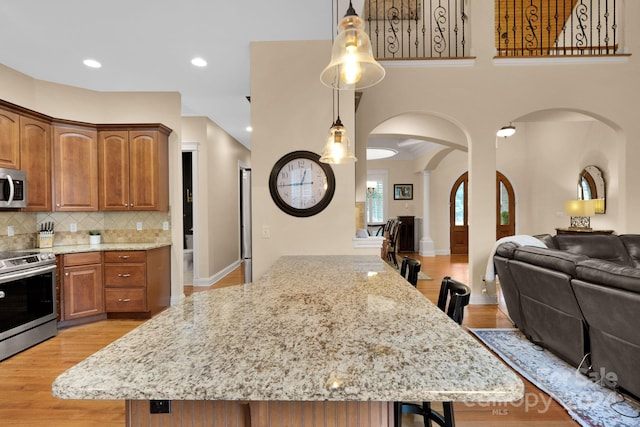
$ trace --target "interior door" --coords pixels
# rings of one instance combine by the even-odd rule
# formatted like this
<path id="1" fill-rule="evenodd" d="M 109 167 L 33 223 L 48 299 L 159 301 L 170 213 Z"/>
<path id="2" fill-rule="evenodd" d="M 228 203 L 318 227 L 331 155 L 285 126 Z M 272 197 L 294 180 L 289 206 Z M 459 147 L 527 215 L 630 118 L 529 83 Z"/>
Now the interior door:
<path id="1" fill-rule="evenodd" d="M 454 184 L 450 194 L 450 254 L 468 254 L 468 172 L 464 172 L 457 180 Z M 516 215 L 515 214 L 515 196 L 513 188 L 508 179 L 501 172 L 496 172 L 496 240 L 503 237 L 515 234 Z"/>
<path id="2" fill-rule="evenodd" d="M 512 186 L 505 176 L 499 172 L 497 172 L 496 183 L 496 192 L 497 196 L 496 201 L 496 240 L 507 236 L 511 236 L 515 234 L 515 198 L 513 188 Z"/>
<path id="3" fill-rule="evenodd" d="M 460 176 L 453 186 L 450 196 L 450 254 L 468 254 L 468 197 L 467 193 L 468 183 L 468 172 Z"/>

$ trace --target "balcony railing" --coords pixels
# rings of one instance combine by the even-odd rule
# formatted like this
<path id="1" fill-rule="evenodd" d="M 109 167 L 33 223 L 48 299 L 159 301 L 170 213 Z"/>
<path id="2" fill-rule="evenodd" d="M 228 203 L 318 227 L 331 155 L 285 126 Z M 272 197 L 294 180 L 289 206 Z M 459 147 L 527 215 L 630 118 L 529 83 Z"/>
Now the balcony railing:
<path id="1" fill-rule="evenodd" d="M 495 44 L 497 57 L 585 56 L 590 55 L 615 55 L 620 53 L 619 40 L 620 6 L 621 0 L 494 0 L 495 16 Z M 365 0 L 363 11 L 365 30 L 370 35 L 374 56 L 381 61 L 394 59 L 411 60 L 465 58 L 470 57 L 469 13 L 469 0 Z"/>
<path id="2" fill-rule="evenodd" d="M 369 35 L 372 43 L 373 53 L 377 59 L 396 59 L 459 58 L 469 56 L 467 16 L 465 10 L 465 0 L 365 0 L 364 9 L 365 30 Z"/>
<path id="3" fill-rule="evenodd" d="M 618 13 L 616 0 L 495 0 L 496 42 L 497 56 L 538 56 L 616 55 L 618 49 Z"/>

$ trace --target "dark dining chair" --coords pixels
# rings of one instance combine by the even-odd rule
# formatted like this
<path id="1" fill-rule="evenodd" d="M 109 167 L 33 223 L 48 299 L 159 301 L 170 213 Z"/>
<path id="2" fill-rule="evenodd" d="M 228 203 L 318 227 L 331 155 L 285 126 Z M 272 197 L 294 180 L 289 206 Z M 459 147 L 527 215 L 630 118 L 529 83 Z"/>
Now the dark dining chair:
<path id="1" fill-rule="evenodd" d="M 470 288 L 466 285 L 447 276 L 442 279 L 438 303 L 438 307 L 457 323 L 461 326 L 464 316 L 464 307 L 469 304 L 470 296 Z M 442 415 L 431 407 L 431 402 L 422 402 L 422 404 L 403 402 L 394 402 L 395 427 L 401 427 L 402 423 L 402 413 L 408 413 L 417 414 L 423 416 L 425 427 L 432 425 L 432 421 L 438 425 L 444 427 L 455 427 L 455 420 L 452 402 L 442 402 L 443 410 Z"/>
<path id="2" fill-rule="evenodd" d="M 387 251 L 387 259 L 392 262 L 397 269 L 398 267 L 397 256 L 397 246 L 400 229 L 402 222 L 396 219 L 394 219 L 390 227 L 389 232 L 389 241 Z"/>
<path id="3" fill-rule="evenodd" d="M 418 260 L 404 256 L 401 265 L 400 274 L 410 283 L 415 287 L 417 286 L 418 274 L 421 268 L 421 264 Z"/>

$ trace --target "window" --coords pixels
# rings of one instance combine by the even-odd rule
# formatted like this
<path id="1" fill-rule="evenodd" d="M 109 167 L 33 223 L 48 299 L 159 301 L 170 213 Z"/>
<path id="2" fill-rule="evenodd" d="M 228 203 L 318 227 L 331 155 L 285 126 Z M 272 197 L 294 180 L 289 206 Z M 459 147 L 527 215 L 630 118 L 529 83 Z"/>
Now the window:
<path id="1" fill-rule="evenodd" d="M 366 220 L 368 224 L 380 224 L 385 222 L 387 207 L 387 198 L 388 200 L 387 190 L 388 186 L 387 181 L 387 171 L 369 171 L 367 175 L 367 186 L 366 209 Z"/>

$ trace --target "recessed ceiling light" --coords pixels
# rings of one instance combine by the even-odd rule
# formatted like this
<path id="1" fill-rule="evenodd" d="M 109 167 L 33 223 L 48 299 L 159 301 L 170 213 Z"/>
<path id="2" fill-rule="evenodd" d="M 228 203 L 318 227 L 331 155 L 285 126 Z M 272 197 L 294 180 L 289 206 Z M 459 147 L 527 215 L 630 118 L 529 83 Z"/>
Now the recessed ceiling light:
<path id="1" fill-rule="evenodd" d="M 375 160 L 387 158 L 391 157 L 397 154 L 397 150 L 386 148 L 367 148 L 367 154 L 366 156 L 367 160 Z"/>
<path id="2" fill-rule="evenodd" d="M 191 64 L 197 67 L 206 67 L 207 65 L 207 61 L 202 58 L 198 57 L 196 57 L 191 60 Z"/>
<path id="3" fill-rule="evenodd" d="M 248 132 L 252 132 L 252 127 L 250 126 L 248 126 L 244 129 Z"/>
<path id="4" fill-rule="evenodd" d="M 98 61 L 94 59 L 85 59 L 83 62 L 84 65 L 91 68 L 101 68 L 102 64 Z"/>

